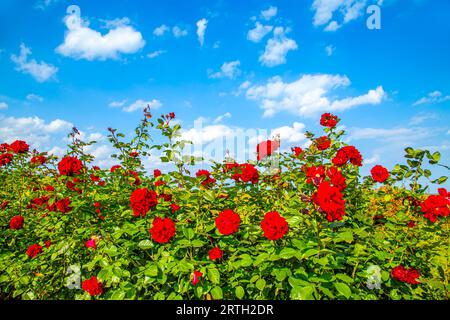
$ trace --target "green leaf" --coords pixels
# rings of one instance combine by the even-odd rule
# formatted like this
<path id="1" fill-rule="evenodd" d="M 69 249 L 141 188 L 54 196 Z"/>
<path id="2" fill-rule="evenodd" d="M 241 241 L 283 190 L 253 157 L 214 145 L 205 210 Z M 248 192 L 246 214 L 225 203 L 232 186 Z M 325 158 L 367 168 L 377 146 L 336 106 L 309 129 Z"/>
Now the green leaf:
<path id="1" fill-rule="evenodd" d="M 303 258 L 308 258 L 312 256 L 317 254 L 318 252 L 318 250 L 316 249 L 311 249 L 307 250 L 304 254 L 303 252 L 302 258 L 305 259 Z"/>
<path id="2" fill-rule="evenodd" d="M 220 274 L 218 270 L 214 268 L 210 268 L 209 270 L 208 268 L 208 277 L 210 281 L 214 284 L 219 284 L 220 282 Z"/>
<path id="3" fill-rule="evenodd" d="M 154 245 L 152 241 L 150 240 L 143 240 L 139 242 L 138 247 L 144 250 L 150 249 L 150 248 L 154 247 Z"/>
<path id="4" fill-rule="evenodd" d="M 217 287 L 215 287 L 211 290 L 211 294 L 214 299 L 219 300 L 223 298 L 223 293 L 221 288 L 216 286 Z"/>
<path id="5" fill-rule="evenodd" d="M 125 292 L 121 290 L 117 290 L 119 291 L 116 291 L 111 295 L 110 300 L 123 300 L 125 296 Z"/>
<path id="6" fill-rule="evenodd" d="M 266 281 L 263 279 L 258 279 L 260 280 L 256 281 L 256 284 L 255 284 L 257 288 L 261 291 L 265 288 L 266 284 Z"/>
<path id="7" fill-rule="evenodd" d="M 297 286 L 296 286 L 291 289 L 290 298 L 294 300 L 314 300 L 314 296 L 313 295 L 314 291 L 314 287 L 310 286 L 301 287 Z"/>
<path id="8" fill-rule="evenodd" d="M 349 284 L 353 283 L 355 281 L 352 278 L 345 274 L 339 273 L 341 274 L 336 274 L 335 277 Z"/>
<path id="9" fill-rule="evenodd" d="M 242 299 L 244 297 L 245 293 L 244 288 L 241 286 L 237 286 L 235 289 L 235 294 L 238 299 Z"/>
<path id="10" fill-rule="evenodd" d="M 349 299 L 351 295 L 351 289 L 345 284 L 341 282 L 338 282 L 334 284 L 334 285 L 338 292 L 346 298 Z"/>
<path id="11" fill-rule="evenodd" d="M 156 277 L 158 274 L 158 269 L 157 265 L 153 264 L 149 264 L 151 265 L 147 265 L 147 267 L 144 272 L 144 275 L 151 277 Z"/>
<path id="12" fill-rule="evenodd" d="M 296 249 L 290 248 L 285 248 L 280 251 L 279 256 L 283 259 L 289 259 L 295 256 L 298 251 Z"/>

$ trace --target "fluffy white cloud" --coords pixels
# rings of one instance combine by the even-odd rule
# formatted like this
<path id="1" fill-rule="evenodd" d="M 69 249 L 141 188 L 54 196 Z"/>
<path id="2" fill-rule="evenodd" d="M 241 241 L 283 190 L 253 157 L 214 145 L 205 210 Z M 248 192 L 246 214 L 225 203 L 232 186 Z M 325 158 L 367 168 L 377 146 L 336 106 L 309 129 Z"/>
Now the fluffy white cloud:
<path id="1" fill-rule="evenodd" d="M 379 154 L 375 154 L 371 157 L 363 160 L 363 164 L 365 165 L 369 165 L 376 164 L 380 162 L 381 158 Z"/>
<path id="2" fill-rule="evenodd" d="M 292 82 L 285 82 L 278 76 L 271 78 L 265 85 L 254 85 L 249 87 L 246 92 L 246 98 L 259 102 L 261 107 L 264 111 L 263 117 L 269 117 L 281 111 L 286 111 L 296 115 L 305 116 L 313 116 L 319 113 L 327 111 L 333 112 L 346 110 L 352 108 L 362 105 L 379 105 L 386 96 L 385 92 L 381 86 L 369 91 L 363 95 L 338 99 L 330 97 L 330 93 L 337 88 L 346 87 L 350 86 L 350 81 L 346 76 L 325 74 L 307 74 Z"/>
<path id="3" fill-rule="evenodd" d="M 298 49 L 298 47 L 295 41 L 287 37 L 286 34 L 288 30 L 286 30 L 282 27 L 278 27 L 274 29 L 274 33 L 273 38 L 269 39 L 266 45 L 264 53 L 259 57 L 259 61 L 266 66 L 271 67 L 286 63 L 286 57 L 289 51 Z"/>
<path id="4" fill-rule="evenodd" d="M 31 93 L 32 94 L 28 94 L 26 97 L 27 100 L 33 102 L 43 102 L 44 100 L 44 98 L 38 95 Z"/>
<path id="5" fill-rule="evenodd" d="M 7 109 L 8 108 L 8 104 L 4 102 L 0 102 L 0 110 L 3 109 Z"/>
<path id="6" fill-rule="evenodd" d="M 137 31 L 132 27 L 128 25 L 130 19 L 117 19 L 106 25 L 109 29 L 107 33 L 103 34 L 89 27 L 89 23 L 85 20 L 75 14 L 68 14 L 64 19 L 67 29 L 63 43 L 56 48 L 56 52 L 62 55 L 76 59 L 97 60 L 115 59 L 119 58 L 120 54 L 132 54 L 144 47 L 145 43 L 141 33 Z"/>
<path id="7" fill-rule="evenodd" d="M 12 117 L 0 117 L 0 141 L 12 142 L 17 139 L 21 139 L 26 141 L 36 148 L 41 146 L 49 142 L 52 134 L 65 132 L 69 132 L 73 126 L 73 124 L 67 121 L 59 119 L 54 120 L 48 123 L 42 119 L 36 116 L 34 117 L 24 117 L 20 118 Z"/>
<path id="8" fill-rule="evenodd" d="M 158 50 L 153 52 L 152 52 L 148 54 L 147 55 L 148 58 L 152 59 L 157 57 L 167 52 L 166 50 Z"/>
<path id="9" fill-rule="evenodd" d="M 417 106 L 425 104 L 440 103 L 450 100 L 450 95 L 448 95 L 444 96 L 441 91 L 432 91 L 434 92 L 430 92 L 427 96 L 421 98 L 415 102 L 414 101 L 413 106 Z"/>
<path id="10" fill-rule="evenodd" d="M 114 101 L 110 103 L 109 102 L 109 107 L 116 108 L 118 108 L 124 106 L 126 104 L 127 100 L 124 100 L 120 101 Z"/>
<path id="11" fill-rule="evenodd" d="M 182 37 L 187 36 L 188 32 L 188 30 L 184 29 L 179 28 L 181 27 L 175 26 L 172 28 L 172 32 L 174 36 L 174 37 L 178 38 Z"/>
<path id="12" fill-rule="evenodd" d="M 241 61 L 237 60 L 236 61 L 226 62 L 221 66 L 221 70 L 217 72 L 213 73 L 212 73 L 208 76 L 211 78 L 228 78 L 232 79 L 239 75 L 240 71 L 239 66 L 240 66 L 240 62 Z"/>
<path id="13" fill-rule="evenodd" d="M 205 34 L 208 22 L 208 20 L 204 18 L 203 18 L 196 22 L 197 28 L 197 34 L 200 45 L 203 47 Z"/>
<path id="14" fill-rule="evenodd" d="M 168 30 L 169 32 L 169 27 L 163 24 L 164 25 L 162 25 L 158 27 L 153 30 L 153 34 L 156 36 L 163 36 Z"/>
<path id="15" fill-rule="evenodd" d="M 44 82 L 50 79 L 57 73 L 58 69 L 54 66 L 46 63 L 42 61 L 38 63 L 35 59 L 28 60 L 28 56 L 32 54 L 31 49 L 27 47 L 22 43 L 20 46 L 20 52 L 19 56 L 11 55 L 11 59 L 16 65 L 16 70 L 24 73 L 29 74 L 34 77 L 36 81 L 40 82 Z"/>
<path id="16" fill-rule="evenodd" d="M 248 31 L 247 38 L 249 40 L 256 43 L 260 42 L 267 34 L 273 30 L 273 26 L 267 25 L 263 25 L 259 22 L 255 22 L 255 28 L 252 29 Z"/>
<path id="17" fill-rule="evenodd" d="M 360 17 L 363 13 L 367 3 L 367 0 L 313 0 L 312 8 L 315 12 L 313 20 L 313 24 L 316 26 L 322 26 L 326 25 L 325 30 L 328 31 L 335 31 L 343 24 L 345 24 Z M 342 22 L 339 24 L 336 16 L 340 13 Z"/>
<path id="18" fill-rule="evenodd" d="M 279 135 L 282 143 L 298 143 L 305 140 L 306 139 L 304 131 L 305 127 L 304 123 L 294 122 L 292 127 L 286 126 L 281 127 L 277 128 L 272 131 L 272 135 Z"/>
<path id="19" fill-rule="evenodd" d="M 277 15 L 277 11 L 278 11 L 277 7 L 272 6 L 267 9 L 262 11 L 261 10 L 261 15 L 263 19 L 268 20 L 269 20 Z"/>
<path id="20" fill-rule="evenodd" d="M 123 111 L 128 112 L 133 112 L 138 110 L 142 110 L 148 106 L 152 109 L 156 109 L 162 106 L 162 103 L 158 100 L 154 99 L 150 101 L 140 99 L 138 100 L 137 100 L 133 103 L 127 106 L 123 106 Z"/>

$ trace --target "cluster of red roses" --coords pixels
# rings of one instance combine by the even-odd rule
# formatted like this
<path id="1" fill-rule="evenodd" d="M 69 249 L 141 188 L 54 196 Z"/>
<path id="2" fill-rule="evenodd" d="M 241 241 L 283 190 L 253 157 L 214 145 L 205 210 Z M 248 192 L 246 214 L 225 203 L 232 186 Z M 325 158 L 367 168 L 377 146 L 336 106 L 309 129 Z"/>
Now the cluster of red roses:
<path id="1" fill-rule="evenodd" d="M 211 173 L 209 171 L 202 169 L 198 171 L 197 170 L 196 176 L 197 178 L 201 178 L 202 180 L 201 184 L 204 186 L 209 186 L 209 187 L 215 184 L 216 180 L 215 179 L 211 177 Z"/>
<path id="2" fill-rule="evenodd" d="M 438 191 L 438 195 L 431 195 L 427 197 L 427 199 L 420 204 L 421 210 L 424 214 L 424 217 L 432 222 L 436 222 L 439 216 L 444 217 L 448 217 L 450 210 L 450 193 L 444 188 L 439 188 Z"/>
<path id="3" fill-rule="evenodd" d="M 250 182 L 253 184 L 257 184 L 259 181 L 259 173 L 257 169 L 251 164 L 247 163 L 242 164 L 234 163 L 226 163 L 224 169 L 223 168 L 224 173 L 230 172 L 231 171 L 232 173 L 231 178 L 238 182 L 240 181 L 245 183 Z"/>
<path id="4" fill-rule="evenodd" d="M 20 154 L 27 153 L 29 150 L 29 145 L 24 141 L 21 140 L 17 140 L 10 144 L 4 143 L 0 145 L 0 167 L 1 167 L 8 164 L 12 161 L 14 156 L 13 154 Z"/>
<path id="5" fill-rule="evenodd" d="M 407 269 L 403 266 L 400 265 L 392 269 L 391 274 L 392 278 L 398 281 L 399 281 L 411 284 L 420 284 L 417 280 L 420 276 L 419 272 L 416 269 L 412 268 Z"/>

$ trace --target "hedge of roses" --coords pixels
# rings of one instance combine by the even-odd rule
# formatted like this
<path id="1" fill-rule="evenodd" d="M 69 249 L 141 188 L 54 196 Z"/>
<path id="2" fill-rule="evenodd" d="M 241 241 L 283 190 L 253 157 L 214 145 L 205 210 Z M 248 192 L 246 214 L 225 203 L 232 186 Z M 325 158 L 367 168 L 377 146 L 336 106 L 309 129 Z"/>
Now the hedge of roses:
<path id="1" fill-rule="evenodd" d="M 389 169 L 377 164 L 370 169 L 371 175 L 362 177 L 359 172 L 364 160 L 356 147 L 342 142 L 343 130 L 338 129 L 339 117 L 328 113 L 320 117 L 324 132 L 316 137 L 312 132 L 305 133 L 311 144 L 308 148 L 294 147 L 291 152 L 279 152 L 283 141 L 278 138 L 261 142 L 255 151 L 255 160 L 240 164 L 228 157 L 221 163 L 212 163 L 208 169 L 192 170 L 198 158 L 181 155 L 188 142 L 180 139 L 180 126 L 172 122 L 174 114 L 163 115 L 153 124 L 149 110 L 145 110 L 143 119 L 130 142 L 115 129 L 109 129 L 109 139 L 117 152 L 113 156 L 117 164 L 108 169 L 91 165 L 94 158 L 83 151 L 95 141 L 83 142 L 74 127 L 68 154 L 61 158 L 31 149 L 24 140 L 0 144 L 0 299 L 382 299 L 449 299 L 449 228 L 450 192 L 438 186 L 436 194 L 430 194 L 430 185 L 445 184 L 447 177 L 432 178 L 432 167 L 450 168 L 440 163 L 440 153 L 406 148 L 406 162 Z M 157 150 L 163 162 L 172 163 L 171 170 L 158 169 L 148 175 L 145 171 L 141 160 Z M 160 145 L 151 144 L 151 137 L 159 133 L 168 140 Z M 275 159 L 280 166 L 272 167 Z"/>

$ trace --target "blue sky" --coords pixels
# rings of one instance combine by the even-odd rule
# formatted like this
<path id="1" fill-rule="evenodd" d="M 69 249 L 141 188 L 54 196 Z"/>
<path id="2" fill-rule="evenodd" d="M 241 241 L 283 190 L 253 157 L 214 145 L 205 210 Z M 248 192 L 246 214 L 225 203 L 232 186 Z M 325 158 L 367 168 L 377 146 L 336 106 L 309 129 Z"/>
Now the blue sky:
<path id="1" fill-rule="evenodd" d="M 74 124 L 88 137 L 100 140 L 95 153 L 100 164 L 110 165 L 105 128 L 116 127 L 127 133 L 136 126 L 142 104 L 149 103 L 155 107 L 154 114 L 175 112 L 188 137 L 195 135 L 199 143 L 208 143 L 211 137 L 234 134 L 239 129 L 265 129 L 280 133 L 284 147 L 305 144 L 302 134 L 305 130 L 319 131 L 318 120 L 322 112 L 331 111 L 339 115 L 348 133 L 346 140 L 361 149 L 368 168 L 378 163 L 391 167 L 401 159 L 403 148 L 409 145 L 441 151 L 445 164 L 450 164 L 450 44 L 449 1 L 364 0 L 242 1 L 127 1 L 1 0 L 0 8 L 0 140 L 26 139 L 40 149 L 62 154 L 64 150 L 64 137 Z M 381 30 L 368 30 L 366 7 L 378 4 L 381 11 Z M 80 19 L 70 20 L 77 15 L 67 13 L 68 5 L 77 5 L 81 11 Z M 203 129 L 192 128 L 197 118 L 203 118 Z"/>

